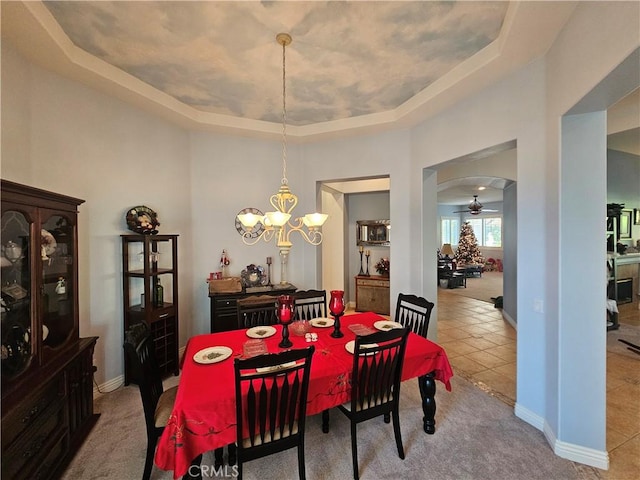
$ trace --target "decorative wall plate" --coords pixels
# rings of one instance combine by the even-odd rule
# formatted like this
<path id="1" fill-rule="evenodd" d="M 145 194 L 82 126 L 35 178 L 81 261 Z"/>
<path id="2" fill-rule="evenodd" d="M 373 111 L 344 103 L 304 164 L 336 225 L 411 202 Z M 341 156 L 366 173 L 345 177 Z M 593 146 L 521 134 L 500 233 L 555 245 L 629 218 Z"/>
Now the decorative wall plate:
<path id="1" fill-rule="evenodd" d="M 127 227 L 133 232 L 141 234 L 149 234 L 154 235 L 158 233 L 157 227 L 161 224 L 158 220 L 156 212 L 145 206 L 136 206 L 128 210 L 126 214 L 126 219 Z"/>
<path id="2" fill-rule="evenodd" d="M 262 234 L 265 229 L 262 222 L 258 222 L 250 231 L 244 227 L 238 218 L 238 215 L 249 213 L 262 217 L 265 215 L 259 209 L 253 208 L 244 208 L 236 215 L 235 220 L 235 225 L 237 230 L 239 234 L 246 238 L 252 238 L 250 239 L 258 238 Z"/>

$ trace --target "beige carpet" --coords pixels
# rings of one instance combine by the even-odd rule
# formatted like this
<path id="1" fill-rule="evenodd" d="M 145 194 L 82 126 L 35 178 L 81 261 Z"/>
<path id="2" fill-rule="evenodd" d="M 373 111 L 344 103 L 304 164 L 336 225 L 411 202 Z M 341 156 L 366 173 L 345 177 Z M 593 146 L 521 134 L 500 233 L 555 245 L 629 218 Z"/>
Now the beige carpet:
<path id="1" fill-rule="evenodd" d="M 484 272 L 481 277 L 473 277 L 467 278 L 466 284 L 466 288 L 462 287 L 451 289 L 440 289 L 455 295 L 459 295 L 487 302 L 492 304 L 495 302 L 491 299 L 503 295 L 503 276 L 502 272 Z"/>
<path id="2" fill-rule="evenodd" d="M 448 393 L 438 381 L 436 424 L 436 435 L 426 435 L 422 429 L 422 411 L 417 382 L 413 379 L 402 384 L 400 416 L 402 435 L 406 457 L 404 461 L 398 457 L 394 442 L 392 425 L 383 423 L 381 418 L 365 422 L 358 427 L 358 444 L 360 475 L 363 480 L 416 478 L 440 480 L 592 480 L 600 478 L 596 470 L 556 456 L 542 433 L 514 416 L 513 408 L 482 391 L 459 375 L 452 378 L 453 391 Z M 139 393 L 135 386 L 127 386 L 96 399 L 96 409 L 103 414 L 64 474 L 61 480 L 138 480 L 142 474 L 146 443 L 144 421 Z M 308 480 L 342 480 L 352 478 L 349 421 L 335 409 L 331 411 L 331 430 L 328 435 L 321 432 L 320 414 L 308 418 L 306 436 L 306 471 Z M 294 449 L 247 463 L 244 470 L 246 480 L 278 480 L 298 478 L 296 450 Z M 172 473 L 154 468 L 150 480 L 172 480 Z M 203 465 L 212 465 L 212 454 L 204 455 Z M 175 384 L 178 378 L 171 378 L 169 384 Z"/>

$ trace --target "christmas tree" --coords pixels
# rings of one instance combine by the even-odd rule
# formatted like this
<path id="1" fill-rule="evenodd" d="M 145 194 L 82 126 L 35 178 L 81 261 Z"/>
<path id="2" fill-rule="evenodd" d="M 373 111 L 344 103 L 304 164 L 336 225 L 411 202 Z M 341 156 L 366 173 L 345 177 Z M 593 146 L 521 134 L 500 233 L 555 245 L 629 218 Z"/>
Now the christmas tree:
<path id="1" fill-rule="evenodd" d="M 484 259 L 478 247 L 477 239 L 469 222 L 465 222 L 462 226 L 457 250 L 455 256 L 456 262 L 459 264 L 484 264 Z"/>

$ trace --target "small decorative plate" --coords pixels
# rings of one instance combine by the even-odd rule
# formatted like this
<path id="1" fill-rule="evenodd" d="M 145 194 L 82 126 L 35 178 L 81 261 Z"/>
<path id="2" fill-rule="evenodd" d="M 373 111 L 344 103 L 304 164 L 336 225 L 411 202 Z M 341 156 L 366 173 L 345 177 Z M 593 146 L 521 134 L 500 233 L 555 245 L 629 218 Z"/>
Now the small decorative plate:
<path id="1" fill-rule="evenodd" d="M 355 342 L 353 339 L 345 344 L 345 348 L 349 353 L 354 354 Z M 365 349 L 377 347 L 378 346 L 377 342 L 372 344 L 361 344 L 361 347 Z M 371 355 L 375 353 L 376 352 L 370 352 L 372 353 L 366 355 Z"/>
<path id="2" fill-rule="evenodd" d="M 126 222 L 129 230 L 139 234 L 149 234 L 154 235 L 158 233 L 157 227 L 161 224 L 158 220 L 156 212 L 145 206 L 136 206 L 128 210 L 126 214 Z"/>
<path id="3" fill-rule="evenodd" d="M 251 338 L 266 338 L 272 336 L 276 333 L 276 329 L 271 326 L 258 326 L 250 328 L 246 331 L 246 335 Z"/>
<path id="4" fill-rule="evenodd" d="M 314 327 L 321 328 L 326 328 L 334 326 L 335 320 L 331 318 L 320 317 L 318 318 L 311 319 L 309 323 Z"/>
<path id="5" fill-rule="evenodd" d="M 48 230 L 42 229 L 41 232 L 41 238 L 43 258 L 47 257 L 55 252 L 57 245 L 57 243 L 54 237 Z"/>
<path id="6" fill-rule="evenodd" d="M 194 355 L 193 359 L 196 363 L 205 364 L 211 364 L 223 361 L 232 355 L 232 351 L 229 347 L 223 346 L 215 346 L 203 349 L 199 351 Z"/>
<path id="7" fill-rule="evenodd" d="M 292 367 L 296 365 L 296 361 L 292 361 L 286 363 L 269 367 L 260 367 L 256 368 L 256 371 L 260 373 L 282 370 Z"/>
<path id="8" fill-rule="evenodd" d="M 381 321 L 377 321 L 374 323 L 374 327 L 379 330 L 382 331 L 387 331 L 393 329 L 397 329 L 404 328 L 403 325 L 397 322 L 391 321 L 383 320 Z"/>

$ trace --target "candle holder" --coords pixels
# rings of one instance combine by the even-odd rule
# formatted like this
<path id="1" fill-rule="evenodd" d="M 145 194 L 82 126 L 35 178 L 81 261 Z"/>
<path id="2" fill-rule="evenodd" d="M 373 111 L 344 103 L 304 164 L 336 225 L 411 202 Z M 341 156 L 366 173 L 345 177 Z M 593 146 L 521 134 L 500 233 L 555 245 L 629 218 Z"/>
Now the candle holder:
<path id="1" fill-rule="evenodd" d="M 366 273 L 363 275 L 367 276 L 370 276 L 369 269 L 369 264 L 370 252 L 368 249 L 365 254 L 366 258 Z"/>
<path id="2" fill-rule="evenodd" d="M 272 257 L 268 256 L 270 257 L 266 257 L 266 261 L 268 268 L 267 270 L 268 278 L 267 286 L 272 286 L 271 277 L 271 273 Z"/>
<path id="3" fill-rule="evenodd" d="M 360 268 L 358 276 L 359 275 L 364 275 L 363 266 L 363 253 L 364 253 L 362 248 L 361 246 L 359 251 L 360 257 Z"/>
<path id="4" fill-rule="evenodd" d="M 345 309 L 344 298 L 344 291 L 336 290 L 331 290 L 331 297 L 329 305 L 330 312 L 334 315 L 334 331 L 330 335 L 331 337 L 336 338 L 340 338 L 344 336 L 340 329 L 340 318 L 343 314 Z"/>
<path id="5" fill-rule="evenodd" d="M 289 339 L 289 334 L 288 327 L 292 320 L 294 307 L 292 295 L 282 295 L 278 297 L 277 310 L 278 319 L 282 325 L 282 341 L 277 345 L 281 348 L 289 348 L 293 346 L 292 342 Z"/>

